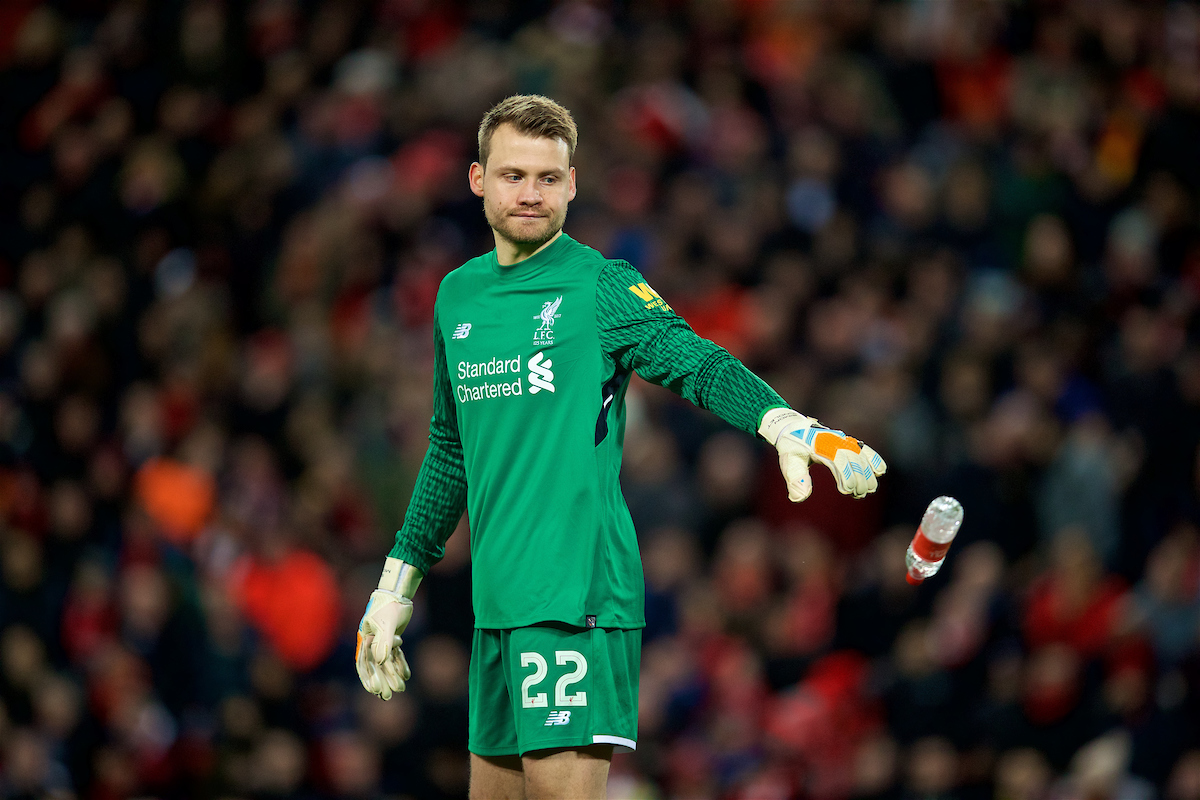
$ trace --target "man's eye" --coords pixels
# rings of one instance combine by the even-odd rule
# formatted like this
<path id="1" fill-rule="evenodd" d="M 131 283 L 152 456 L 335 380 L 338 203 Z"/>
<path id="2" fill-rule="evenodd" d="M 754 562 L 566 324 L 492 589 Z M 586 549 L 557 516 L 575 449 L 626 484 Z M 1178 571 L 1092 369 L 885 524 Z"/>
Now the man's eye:
<path id="1" fill-rule="evenodd" d="M 553 184 L 557 182 L 557 179 L 553 177 L 548 177 L 543 179 L 544 183 L 549 184 Z"/>

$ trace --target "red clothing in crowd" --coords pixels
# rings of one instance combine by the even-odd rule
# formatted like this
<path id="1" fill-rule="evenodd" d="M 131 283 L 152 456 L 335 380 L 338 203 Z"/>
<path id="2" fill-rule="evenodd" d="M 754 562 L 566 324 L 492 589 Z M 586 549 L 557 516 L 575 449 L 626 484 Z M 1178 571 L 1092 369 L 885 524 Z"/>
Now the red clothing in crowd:
<path id="1" fill-rule="evenodd" d="M 1121 603 L 1127 591 L 1123 580 L 1109 576 L 1097 582 L 1082 602 L 1072 602 L 1061 581 L 1054 580 L 1054 576 L 1048 576 L 1035 584 L 1029 599 L 1023 624 L 1026 641 L 1032 650 L 1053 643 L 1062 643 L 1072 647 L 1081 657 L 1092 657 L 1100 654 L 1111 640 Z"/>

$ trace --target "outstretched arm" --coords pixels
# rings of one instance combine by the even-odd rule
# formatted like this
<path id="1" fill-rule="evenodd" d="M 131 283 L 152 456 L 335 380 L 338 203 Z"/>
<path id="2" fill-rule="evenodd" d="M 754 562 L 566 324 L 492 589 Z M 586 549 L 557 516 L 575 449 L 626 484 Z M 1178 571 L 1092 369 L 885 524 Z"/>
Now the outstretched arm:
<path id="1" fill-rule="evenodd" d="M 811 495 L 812 485 L 807 468 L 813 459 L 829 467 L 841 493 L 862 497 L 877 489 L 877 478 L 887 470 L 883 459 L 868 446 L 795 411 L 775 391 L 722 347 L 697 335 L 645 281 L 631 265 L 622 261 L 609 261 L 600 275 L 597 292 L 597 308 L 602 346 L 622 371 L 636 371 L 643 379 L 665 387 L 745 431 L 759 434 L 777 448 L 791 501 L 799 502 Z"/>
<path id="2" fill-rule="evenodd" d="M 667 388 L 698 406 L 714 413 L 734 426 L 751 433 L 756 432 L 763 416 L 770 409 L 788 407 L 782 397 L 721 346 L 700 336 L 657 295 L 637 270 L 624 261 L 609 261 L 600 275 L 597 292 L 597 308 L 602 346 L 622 371 L 636 371 L 644 380 Z"/>

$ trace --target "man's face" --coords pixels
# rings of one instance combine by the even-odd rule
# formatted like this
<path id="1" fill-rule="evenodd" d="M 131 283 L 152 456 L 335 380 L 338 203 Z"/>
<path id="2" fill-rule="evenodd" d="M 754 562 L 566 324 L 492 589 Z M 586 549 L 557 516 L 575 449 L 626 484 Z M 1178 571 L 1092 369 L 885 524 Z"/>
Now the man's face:
<path id="1" fill-rule="evenodd" d="M 524 247 L 541 245 L 558 233 L 564 225 L 568 204 L 576 195 L 575 176 L 566 143 L 559 139 L 528 136 L 520 133 L 511 125 L 503 124 L 494 131 L 486 167 L 477 162 L 471 165 L 470 179 L 473 192 L 483 199 L 486 220 L 496 233 L 512 244 Z"/>

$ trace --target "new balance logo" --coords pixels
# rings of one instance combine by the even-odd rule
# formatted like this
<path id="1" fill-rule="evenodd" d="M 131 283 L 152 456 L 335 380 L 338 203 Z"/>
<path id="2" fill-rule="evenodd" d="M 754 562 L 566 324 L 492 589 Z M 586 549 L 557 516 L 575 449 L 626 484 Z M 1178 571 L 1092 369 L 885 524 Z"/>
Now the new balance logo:
<path id="1" fill-rule="evenodd" d="M 551 359 L 544 359 L 544 352 L 538 352 L 527 361 L 530 372 L 528 378 L 530 385 L 530 394 L 536 394 L 543 390 L 553 393 L 556 389 L 553 385 L 554 374 L 551 370 L 553 363 Z"/>
<path id="2" fill-rule="evenodd" d="M 544 726 L 559 726 L 569 724 L 571 715 L 571 711 L 567 710 L 561 711 L 551 711 L 549 714 Z"/>
<path id="3" fill-rule="evenodd" d="M 463 339 L 467 338 L 472 327 L 472 323 L 460 323 L 455 329 L 452 335 L 452 339 Z"/>

